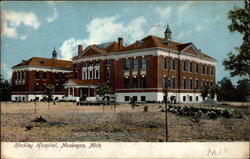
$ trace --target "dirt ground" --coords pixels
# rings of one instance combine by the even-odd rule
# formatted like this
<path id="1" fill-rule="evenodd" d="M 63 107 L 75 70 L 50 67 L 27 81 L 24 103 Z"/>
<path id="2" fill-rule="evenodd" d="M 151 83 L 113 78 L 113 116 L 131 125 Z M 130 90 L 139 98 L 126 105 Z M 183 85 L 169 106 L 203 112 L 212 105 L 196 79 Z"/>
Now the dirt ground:
<path id="1" fill-rule="evenodd" d="M 12 142 L 56 142 L 66 141 L 70 142 L 85 141 L 96 141 L 133 142 L 165 142 L 165 112 L 158 112 L 158 106 L 163 104 L 146 104 L 133 108 L 127 104 L 117 105 L 115 112 L 114 111 L 114 106 L 78 106 L 73 103 L 56 103 L 56 105 L 40 102 L 36 104 L 36 114 L 35 111 L 35 106 L 34 102 L 24 103 L 10 103 L 1 102 L 1 141 Z M 179 116 L 172 113 L 168 113 L 168 134 L 170 142 L 214 141 L 249 141 L 249 111 L 248 107 L 240 107 L 238 106 L 233 109 L 239 109 L 239 111 L 243 112 L 244 117 L 241 119 L 234 118 L 228 119 L 220 117 L 215 120 L 209 119 L 202 119 L 199 124 L 192 122 L 190 117 Z M 48 121 L 44 123 L 31 122 L 34 118 L 41 116 Z M 148 106 L 148 112 L 144 112 L 142 108 L 146 105 Z M 27 126 L 32 126 L 31 130 L 26 129 Z"/>

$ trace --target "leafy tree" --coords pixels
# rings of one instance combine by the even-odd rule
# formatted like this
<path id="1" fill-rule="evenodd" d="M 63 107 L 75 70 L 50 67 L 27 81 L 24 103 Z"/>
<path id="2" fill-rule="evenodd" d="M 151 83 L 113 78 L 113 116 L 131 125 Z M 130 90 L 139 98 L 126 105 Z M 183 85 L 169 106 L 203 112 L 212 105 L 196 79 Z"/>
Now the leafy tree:
<path id="1" fill-rule="evenodd" d="M 219 86 L 215 84 L 216 85 L 211 86 L 208 90 L 208 94 L 209 93 L 211 98 L 214 99 L 215 95 L 216 94 L 217 94 L 219 90 Z"/>
<path id="2" fill-rule="evenodd" d="M 54 89 L 54 86 L 51 84 L 49 84 L 45 86 L 45 91 L 44 89 L 45 95 L 46 97 L 47 95 L 48 106 L 48 110 L 49 108 L 49 103 L 52 99 L 52 93 Z"/>
<path id="3" fill-rule="evenodd" d="M 9 81 L 8 80 L 4 80 L 2 77 L 2 75 L 0 75 L 0 101 L 10 101 L 11 99 L 11 85 Z"/>
<path id="4" fill-rule="evenodd" d="M 223 61 L 223 65 L 225 66 L 225 69 L 231 71 L 231 73 L 230 73 L 232 77 L 237 75 L 242 76 L 248 76 L 249 79 L 250 77 L 250 56 L 249 49 L 250 51 L 249 32 L 250 32 L 249 25 L 248 16 L 249 18 L 249 9 L 250 11 L 249 5 L 249 1 L 245 0 L 245 7 L 243 8 L 236 8 L 236 7 L 228 13 L 228 17 L 231 21 L 231 23 L 228 27 L 231 33 L 236 31 L 242 34 L 243 34 L 243 42 L 240 47 L 236 47 L 235 50 L 240 53 L 239 54 L 235 54 L 231 52 L 228 54 L 228 58 Z"/>
<path id="5" fill-rule="evenodd" d="M 231 101 L 235 101 L 237 99 L 236 90 L 230 79 L 229 79 L 226 77 L 225 77 L 220 81 L 218 82 L 220 87 L 217 94 L 218 100 Z"/>
<path id="6" fill-rule="evenodd" d="M 110 95 L 111 94 L 111 90 L 109 85 L 106 83 L 101 84 L 99 87 L 98 87 L 96 92 L 98 92 L 96 93 L 100 95 L 100 97 L 104 97 L 103 99 L 105 99 L 105 94 L 106 96 L 107 94 Z"/>
<path id="7" fill-rule="evenodd" d="M 247 101 L 247 97 L 248 99 L 250 95 L 250 80 L 248 79 L 244 79 L 240 80 L 237 82 L 236 91 L 238 101 L 245 102 Z"/>
<path id="8" fill-rule="evenodd" d="M 209 87 L 207 85 L 203 85 L 200 89 L 201 95 L 203 99 L 204 101 L 205 99 L 208 95 L 208 93 Z"/>
<path id="9" fill-rule="evenodd" d="M 107 96 L 111 94 L 111 89 L 109 85 L 107 84 L 109 83 L 103 83 L 97 88 L 96 92 L 101 98 L 102 96 L 102 101 L 105 101 L 103 100 L 108 99 L 109 96 Z M 103 106 L 103 112 L 104 110 L 104 104 Z"/>

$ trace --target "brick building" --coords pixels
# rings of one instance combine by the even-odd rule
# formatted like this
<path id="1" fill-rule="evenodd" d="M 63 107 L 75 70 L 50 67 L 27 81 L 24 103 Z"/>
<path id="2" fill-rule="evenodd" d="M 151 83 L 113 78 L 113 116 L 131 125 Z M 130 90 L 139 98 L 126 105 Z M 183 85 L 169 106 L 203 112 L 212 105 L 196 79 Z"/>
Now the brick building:
<path id="1" fill-rule="evenodd" d="M 26 61 L 23 60 L 22 62 L 12 67 L 12 86 L 13 88 L 11 98 L 12 101 L 29 101 L 35 99 L 35 98 L 39 100 L 43 99 L 44 95 L 44 89 L 47 84 L 51 84 L 54 85 L 53 98 L 63 99 L 64 95 L 64 89 L 63 85 L 68 79 L 72 73 L 72 68 L 73 64 L 72 61 L 60 60 L 57 59 L 57 53 L 55 49 L 52 54 L 52 58 L 33 57 Z"/>
<path id="2" fill-rule="evenodd" d="M 199 90 L 202 85 L 212 86 L 215 82 L 215 74 L 216 60 L 202 52 L 192 43 L 180 43 L 172 41 L 171 36 L 171 31 L 169 27 L 166 28 L 164 38 L 153 36 L 150 35 L 127 46 L 123 46 L 123 38 L 118 38 L 118 43 L 117 41 L 95 45 L 90 45 L 83 50 L 81 45 L 78 46 L 78 55 L 73 58 L 73 79 L 69 79 L 65 84 L 65 95 L 67 99 L 84 100 L 95 100 L 96 96 L 96 87 L 102 83 L 107 82 L 116 96 L 116 100 L 119 102 L 128 102 L 130 97 L 137 101 L 164 101 L 166 89 L 168 92 L 168 101 L 175 102 L 198 102 L 202 101 Z"/>

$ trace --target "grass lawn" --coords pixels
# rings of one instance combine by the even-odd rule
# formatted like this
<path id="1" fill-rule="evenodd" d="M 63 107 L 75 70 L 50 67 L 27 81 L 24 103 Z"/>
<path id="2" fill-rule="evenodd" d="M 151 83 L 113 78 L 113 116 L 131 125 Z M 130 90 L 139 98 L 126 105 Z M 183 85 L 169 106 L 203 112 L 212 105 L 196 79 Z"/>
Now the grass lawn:
<path id="1" fill-rule="evenodd" d="M 117 105 L 115 113 L 113 106 L 78 106 L 72 103 L 57 103 L 54 106 L 52 102 L 48 110 L 48 104 L 44 102 L 38 102 L 36 113 L 34 111 L 35 106 L 33 102 L 25 103 L 9 103 L 1 102 L 1 141 L 10 142 L 59 142 L 63 141 L 74 142 L 80 141 L 127 142 L 160 142 L 165 141 L 165 112 L 158 112 L 158 106 L 163 106 L 163 104 L 145 104 L 132 109 L 130 105 L 127 104 Z M 238 106 L 233 109 L 237 109 L 242 112 L 244 116 L 242 119 L 232 118 L 228 119 L 221 117 L 214 120 L 210 119 L 201 119 L 199 124 L 193 122 L 191 117 L 180 116 L 173 113 L 168 113 L 168 118 L 169 142 L 176 142 L 209 141 L 249 141 L 249 112 L 248 107 L 240 107 Z M 47 120 L 47 122 L 41 123 L 31 122 L 34 118 L 41 116 Z M 143 109 L 144 105 L 148 105 L 148 112 L 144 112 Z M 26 126 L 32 126 L 31 130 L 26 131 Z"/>

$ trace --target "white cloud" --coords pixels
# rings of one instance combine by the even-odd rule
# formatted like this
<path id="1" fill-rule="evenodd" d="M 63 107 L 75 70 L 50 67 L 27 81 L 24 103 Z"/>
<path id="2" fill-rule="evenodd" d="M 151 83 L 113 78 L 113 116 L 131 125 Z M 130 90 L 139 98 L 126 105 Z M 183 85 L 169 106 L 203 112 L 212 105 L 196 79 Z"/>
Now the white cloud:
<path id="1" fill-rule="evenodd" d="M 10 66 L 5 63 L 1 63 L 1 72 L 2 70 L 1 74 L 3 75 L 3 78 L 8 80 L 11 79 L 12 74 L 12 70 L 11 70 Z"/>
<path id="2" fill-rule="evenodd" d="M 26 39 L 26 35 L 18 33 L 17 29 L 22 25 L 24 25 L 30 27 L 34 29 L 38 29 L 40 25 L 40 23 L 36 15 L 32 12 L 24 12 L 6 11 L 4 10 L 2 13 L 2 33 L 3 35 L 11 38 L 15 38 Z"/>
<path id="3" fill-rule="evenodd" d="M 53 10 L 53 15 L 49 17 L 46 18 L 47 22 L 50 23 L 56 20 L 59 16 L 57 9 L 54 7 Z"/>
<path id="4" fill-rule="evenodd" d="M 60 48 L 62 59 L 68 60 L 72 60 L 71 59 L 75 54 L 76 56 L 77 50 L 77 45 L 85 43 L 82 41 L 84 40 L 78 39 L 76 40 L 75 38 L 71 38 L 63 42 L 63 44 Z"/>
<path id="5" fill-rule="evenodd" d="M 99 43 L 116 40 L 117 37 L 122 37 L 128 42 L 132 42 L 141 38 L 145 35 L 145 33 L 142 27 L 144 23 L 145 25 L 146 19 L 143 17 L 139 17 L 129 22 L 127 26 L 123 24 L 124 23 L 118 22 L 119 18 L 118 16 L 111 16 L 113 17 L 97 18 L 93 19 L 89 24 L 87 27 L 87 32 L 89 33 L 89 37 L 86 39 L 84 39 L 84 43 L 87 45 L 93 44 L 95 43 Z"/>
<path id="6" fill-rule="evenodd" d="M 172 7 L 168 6 L 164 8 L 158 7 L 158 5 L 155 9 L 155 12 L 160 15 L 161 18 L 164 19 L 169 19 L 171 15 Z"/>
<path id="7" fill-rule="evenodd" d="M 119 20 L 119 16 L 111 16 L 113 17 L 97 18 L 96 18 L 90 21 L 90 22 L 87 26 L 88 37 L 84 39 L 79 39 L 71 38 L 64 41 L 63 44 L 60 49 L 61 50 L 61 54 L 63 59 L 70 59 L 74 56 L 76 55 L 77 49 L 77 45 L 79 44 L 83 44 L 83 46 L 87 46 L 92 44 L 96 44 L 113 41 L 117 40 L 118 37 L 123 37 L 125 42 L 126 41 L 131 43 L 145 36 L 145 32 L 143 30 L 142 26 L 146 21 L 147 20 L 143 17 L 139 17 L 130 21 L 127 25 L 125 25 L 117 20 Z"/>

